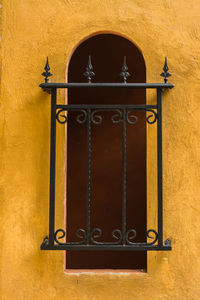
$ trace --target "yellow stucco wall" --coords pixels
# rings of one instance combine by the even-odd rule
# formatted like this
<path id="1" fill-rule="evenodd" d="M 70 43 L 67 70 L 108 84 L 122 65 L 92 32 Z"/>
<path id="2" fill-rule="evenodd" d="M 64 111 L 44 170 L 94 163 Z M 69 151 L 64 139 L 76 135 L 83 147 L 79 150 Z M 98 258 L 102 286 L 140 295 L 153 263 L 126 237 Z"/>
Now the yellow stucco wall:
<path id="1" fill-rule="evenodd" d="M 58 299 L 81 300 L 124 300 L 185 299 L 196 300 L 200 299 L 200 261 L 199 257 L 200 241 L 199 231 L 200 219 L 200 107 L 200 2 L 196 0 L 185 1 L 161 0 L 91 0 L 2 0 L 1 15 L 1 65 L 0 148 L 0 200 L 1 228 L 0 232 L 1 242 L 0 249 L 1 269 L 1 299 Z M 40 251 L 41 240 L 48 233 L 49 152 L 50 96 L 42 91 L 38 86 L 43 80 L 40 75 L 48 54 L 55 82 L 64 82 L 67 62 L 75 46 L 84 38 L 93 33 L 102 31 L 117 32 L 128 37 L 142 50 L 147 66 L 147 82 L 161 82 L 159 75 L 166 54 L 173 75 L 170 79 L 177 86 L 163 96 L 163 149 L 164 171 L 164 238 L 171 238 L 173 250 L 169 252 L 156 252 L 148 254 L 148 274 L 86 274 L 72 275 L 63 273 L 64 255 L 62 251 Z M 57 225 L 63 227 L 64 151 L 64 130 L 62 125 L 58 130 L 58 142 L 60 146 L 57 153 Z M 156 221 L 150 208 L 155 206 L 155 184 L 150 184 L 148 190 L 149 224 Z M 150 139 L 148 157 L 148 183 L 153 181 L 152 171 L 155 165 L 155 156 L 151 151 L 155 146 Z M 59 93 L 59 101 L 64 103 L 64 93 Z M 152 94 L 148 94 L 148 103 L 153 102 Z M 152 136 L 156 133 L 151 129 L 148 136 Z"/>

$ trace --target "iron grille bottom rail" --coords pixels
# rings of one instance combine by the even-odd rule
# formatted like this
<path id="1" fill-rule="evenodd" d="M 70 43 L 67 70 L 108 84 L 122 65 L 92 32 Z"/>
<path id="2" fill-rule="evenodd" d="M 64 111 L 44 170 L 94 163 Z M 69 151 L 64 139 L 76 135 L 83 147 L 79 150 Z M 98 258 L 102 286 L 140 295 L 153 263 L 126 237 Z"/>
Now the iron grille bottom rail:
<path id="1" fill-rule="evenodd" d="M 117 251 L 170 251 L 171 247 L 170 243 L 167 245 L 160 245 L 162 246 L 156 245 L 152 246 L 142 245 L 138 245 L 137 247 L 137 244 L 133 245 L 51 245 L 53 246 L 43 243 L 41 246 L 41 250 L 64 250 L 91 251 Z"/>

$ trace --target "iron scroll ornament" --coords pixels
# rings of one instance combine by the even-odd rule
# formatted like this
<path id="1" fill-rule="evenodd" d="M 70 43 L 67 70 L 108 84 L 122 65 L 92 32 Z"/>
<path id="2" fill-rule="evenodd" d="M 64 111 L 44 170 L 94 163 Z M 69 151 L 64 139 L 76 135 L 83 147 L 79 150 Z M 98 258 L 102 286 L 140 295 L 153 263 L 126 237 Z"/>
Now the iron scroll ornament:
<path id="1" fill-rule="evenodd" d="M 63 108 L 61 110 L 60 108 L 56 114 L 56 119 L 60 124 L 64 124 L 68 122 L 68 115 L 62 113 L 67 111 L 65 110 L 67 109 Z M 81 110 L 80 110 L 78 115 L 76 117 L 76 121 L 80 124 L 82 124 L 86 122 L 87 118 L 87 111 L 83 109 Z M 77 111 L 76 109 L 75 111 Z"/>
<path id="2" fill-rule="evenodd" d="M 59 229 L 55 232 L 54 237 L 54 239 L 57 244 L 62 245 L 68 244 L 73 245 L 82 245 L 86 242 L 87 236 L 87 234 L 85 230 L 83 229 L 77 229 L 75 233 L 76 237 L 82 240 L 83 241 L 77 242 L 75 242 L 65 243 L 58 241 L 66 236 L 66 235 L 65 231 L 63 229 Z M 60 236 L 58 235 L 61 234 Z"/>
<path id="3" fill-rule="evenodd" d="M 103 121 L 103 117 L 98 113 L 102 112 L 111 111 L 117 112 L 113 115 L 112 114 L 111 120 L 113 124 L 117 124 L 121 122 L 123 122 L 123 114 L 122 110 L 113 108 L 109 110 L 105 109 L 106 110 L 100 109 L 96 109 L 91 112 L 91 122 L 96 125 L 100 125 Z M 56 119 L 60 124 L 64 124 L 68 122 L 68 114 L 63 114 L 64 112 L 69 111 L 78 111 L 77 109 L 71 110 L 70 110 L 66 108 L 62 108 L 57 111 L 56 115 Z M 133 114 L 136 110 L 130 109 L 129 111 L 127 108 L 126 115 L 126 121 L 131 125 L 135 125 L 138 121 L 138 117 Z M 87 111 L 86 109 L 82 109 L 78 112 L 80 112 L 76 117 L 76 121 L 80 124 L 86 123 L 87 119 Z M 154 124 L 156 121 L 158 117 L 156 112 L 152 109 L 146 109 L 146 112 L 151 112 L 151 114 L 145 118 L 148 124 Z"/>
<path id="4" fill-rule="evenodd" d="M 91 245 L 118 245 L 122 244 L 123 236 L 122 231 L 119 229 L 113 229 L 111 236 L 117 241 L 113 242 L 101 242 L 96 239 L 98 239 L 102 237 L 102 230 L 99 228 L 95 228 L 89 233 L 84 229 L 77 229 L 75 233 L 75 236 L 80 239 L 82 240 L 78 242 L 61 242 L 58 240 L 65 238 L 66 234 L 66 233 L 63 229 L 59 229 L 55 231 L 54 238 L 55 242 L 59 245 L 82 245 L 86 244 L 87 240 L 87 236 L 89 235 L 90 246 Z M 158 233 L 153 229 L 149 229 L 146 233 L 146 237 L 150 239 L 154 239 L 153 240 L 152 242 L 136 243 L 131 241 L 136 238 L 136 231 L 133 229 L 129 229 L 129 230 L 125 232 L 125 240 L 127 245 L 133 245 L 137 246 L 144 245 L 153 245 L 157 242 L 158 238 Z M 154 236 L 149 235 L 151 234 L 152 232 Z"/>

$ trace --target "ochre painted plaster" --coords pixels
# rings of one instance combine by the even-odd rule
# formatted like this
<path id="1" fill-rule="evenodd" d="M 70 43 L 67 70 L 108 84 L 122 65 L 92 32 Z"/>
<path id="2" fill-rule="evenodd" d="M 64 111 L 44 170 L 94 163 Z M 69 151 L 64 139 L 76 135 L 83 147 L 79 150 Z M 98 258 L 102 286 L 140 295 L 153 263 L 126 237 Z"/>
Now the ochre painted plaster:
<path id="1" fill-rule="evenodd" d="M 66 0 L 1 0 L 1 70 L 0 159 L 1 177 L 0 182 L 1 242 L 0 251 L 1 267 L 1 299 L 58 299 L 81 300 L 128 300 L 181 299 L 200 300 L 200 262 L 199 255 L 200 239 L 199 235 L 200 209 L 199 197 L 200 193 L 200 113 L 199 109 L 200 89 L 200 26 L 199 18 L 200 4 L 198 0 L 185 1 L 141 0 L 98 0 L 94 1 Z M 38 86 L 43 80 L 41 75 L 47 54 L 49 58 L 54 81 L 65 82 L 66 66 L 73 49 L 83 39 L 96 32 L 115 32 L 127 37 L 140 48 L 146 61 L 148 82 L 158 82 L 162 80 L 159 76 L 166 55 L 173 76 L 169 79 L 175 84 L 175 88 L 165 93 L 163 103 L 164 219 L 164 237 L 172 240 L 173 251 L 169 252 L 153 252 L 148 254 L 148 273 L 117 274 L 113 273 L 85 274 L 64 274 L 64 253 L 60 251 L 40 251 L 40 244 L 48 229 L 49 164 L 50 96 L 42 91 Z M 154 178 L 156 162 L 155 144 L 153 140 L 156 128 L 148 128 L 148 227 L 156 226 L 155 215 L 156 182 Z M 58 133 L 56 207 L 57 213 L 56 228 L 64 227 L 64 126 L 59 126 Z M 58 97 L 60 103 L 64 103 L 64 92 L 59 92 Z M 155 95 L 149 92 L 147 101 L 152 104 Z"/>

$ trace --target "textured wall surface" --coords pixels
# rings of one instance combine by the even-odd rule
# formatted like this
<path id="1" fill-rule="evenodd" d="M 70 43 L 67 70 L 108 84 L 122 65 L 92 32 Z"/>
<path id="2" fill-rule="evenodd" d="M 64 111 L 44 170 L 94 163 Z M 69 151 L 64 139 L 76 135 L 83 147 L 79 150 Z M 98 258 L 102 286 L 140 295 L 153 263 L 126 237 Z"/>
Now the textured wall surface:
<path id="1" fill-rule="evenodd" d="M 1 242 L 0 250 L 1 272 L 1 299 L 59 299 L 82 300 L 124 300 L 185 299 L 196 300 L 200 299 L 200 262 L 199 255 L 200 239 L 199 235 L 200 213 L 200 131 L 199 105 L 200 91 L 200 24 L 199 20 L 200 2 L 196 0 L 185 1 L 143 0 L 91 0 L 1 0 L 1 67 L 0 143 L 1 147 L 0 156 L 0 200 L 1 228 L 0 232 Z M 64 274 L 64 253 L 60 251 L 40 251 L 40 244 L 48 229 L 49 164 L 50 96 L 42 91 L 38 86 L 43 80 L 41 74 L 48 54 L 54 76 L 52 80 L 59 82 L 65 81 L 66 65 L 73 50 L 81 40 L 94 33 L 107 31 L 118 33 L 132 40 L 141 50 L 146 61 L 148 82 L 162 82 L 159 76 L 166 54 L 173 77 L 169 79 L 176 85 L 173 90 L 166 92 L 163 99 L 164 218 L 164 238 L 171 238 L 173 250 L 169 252 L 148 253 L 148 272 L 135 274 Z M 149 227 L 153 226 L 155 219 L 155 205 L 156 185 L 153 178 L 155 174 L 155 145 L 152 138 L 155 134 L 155 129 L 148 129 L 148 219 Z M 58 128 L 57 177 L 57 214 L 56 225 L 63 227 L 64 161 L 64 130 L 62 126 Z M 154 94 L 148 92 L 148 102 L 153 103 Z M 59 103 L 64 102 L 64 93 L 59 93 Z"/>

